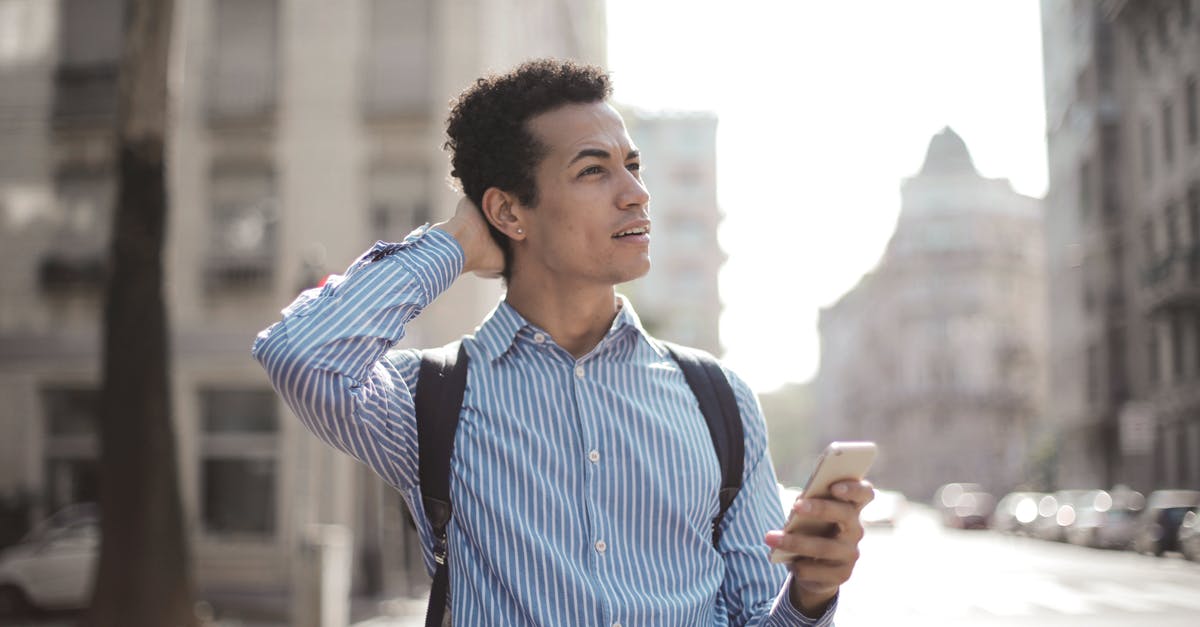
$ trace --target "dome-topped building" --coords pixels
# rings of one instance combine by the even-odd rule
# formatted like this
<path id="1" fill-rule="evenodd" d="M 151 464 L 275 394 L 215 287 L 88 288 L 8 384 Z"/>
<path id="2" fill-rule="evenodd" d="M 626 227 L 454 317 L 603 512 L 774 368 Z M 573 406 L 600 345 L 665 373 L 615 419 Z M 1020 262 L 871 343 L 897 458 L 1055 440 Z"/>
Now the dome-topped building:
<path id="1" fill-rule="evenodd" d="M 920 176 L 970 175 L 980 177 L 976 170 L 965 142 L 954 130 L 947 126 L 932 138 L 929 144 L 923 166 L 920 171 Z"/>
<path id="2" fill-rule="evenodd" d="M 879 266 L 820 316 L 821 362 L 817 383 L 819 440 L 864 439 L 877 441 L 885 452 L 872 472 L 907 494 L 924 500 L 941 484 L 956 481 L 978 483 L 1000 494 L 1028 480 L 1024 473 L 1030 436 L 1041 413 L 1044 330 L 1042 312 L 1044 295 L 1040 201 L 1014 192 L 1007 179 L 988 179 L 977 172 L 963 138 L 947 127 L 931 138 L 922 170 L 902 183 L 903 201 L 899 222 Z"/>

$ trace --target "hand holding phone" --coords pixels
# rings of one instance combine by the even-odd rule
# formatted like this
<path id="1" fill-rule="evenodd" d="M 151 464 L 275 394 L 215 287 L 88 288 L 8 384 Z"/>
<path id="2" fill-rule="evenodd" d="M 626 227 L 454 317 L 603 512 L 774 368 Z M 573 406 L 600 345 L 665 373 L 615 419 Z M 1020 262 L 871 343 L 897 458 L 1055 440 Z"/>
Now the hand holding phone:
<path id="1" fill-rule="evenodd" d="M 877 446 L 872 442 L 831 442 L 819 458 L 816 467 L 810 476 L 801 495 L 801 499 L 824 498 L 832 498 L 830 488 L 838 482 L 848 480 L 862 480 L 866 475 L 877 453 Z M 792 510 L 784 528 L 784 532 L 791 533 L 800 531 L 813 535 L 822 535 L 828 531 L 828 523 L 813 521 L 804 521 Z M 770 561 L 774 563 L 784 563 L 795 559 L 797 555 L 774 548 L 770 554 Z"/>

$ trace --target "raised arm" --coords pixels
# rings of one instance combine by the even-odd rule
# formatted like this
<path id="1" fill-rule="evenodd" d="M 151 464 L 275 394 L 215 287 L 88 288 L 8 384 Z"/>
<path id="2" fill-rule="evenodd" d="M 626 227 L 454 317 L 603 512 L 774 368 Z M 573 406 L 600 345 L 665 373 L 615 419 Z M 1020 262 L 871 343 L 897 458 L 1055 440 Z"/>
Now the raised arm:
<path id="1" fill-rule="evenodd" d="M 323 441 L 363 461 L 398 489 L 407 490 L 415 478 L 416 440 L 412 395 L 418 365 L 412 353 L 394 361 L 385 355 L 405 334 L 405 326 L 467 270 L 492 276 L 498 272 L 503 256 L 491 241 L 482 218 L 469 202 L 463 201 L 452 219 L 433 228 L 420 228 L 399 243 L 378 242 L 351 265 L 344 276 L 331 276 L 323 287 L 307 290 L 283 311 L 283 319 L 257 335 L 251 354 L 262 364 L 277 391 L 302 422 Z"/>

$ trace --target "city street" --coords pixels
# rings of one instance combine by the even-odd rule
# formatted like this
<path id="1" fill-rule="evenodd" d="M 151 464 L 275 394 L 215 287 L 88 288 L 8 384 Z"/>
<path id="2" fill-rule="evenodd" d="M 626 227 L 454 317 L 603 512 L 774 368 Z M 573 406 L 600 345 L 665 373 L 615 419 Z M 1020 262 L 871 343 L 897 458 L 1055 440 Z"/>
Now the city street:
<path id="1" fill-rule="evenodd" d="M 984 531 L 961 531 L 942 528 L 932 511 L 914 506 L 895 528 L 870 528 L 861 546 L 862 554 L 853 580 L 843 589 L 837 624 L 841 627 L 862 627 L 880 625 L 1064 626 L 1069 625 L 1109 626 L 1143 624 L 1160 626 L 1195 625 L 1200 607 L 1200 564 L 1186 561 L 1176 554 L 1159 558 L 1126 552 L 1098 550 Z"/>

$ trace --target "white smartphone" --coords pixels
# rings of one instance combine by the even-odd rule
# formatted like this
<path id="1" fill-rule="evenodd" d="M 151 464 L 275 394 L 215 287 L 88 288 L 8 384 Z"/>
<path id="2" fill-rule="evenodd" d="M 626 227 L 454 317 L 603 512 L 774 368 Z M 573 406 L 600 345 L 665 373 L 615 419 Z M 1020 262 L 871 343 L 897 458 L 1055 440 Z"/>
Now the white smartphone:
<path id="1" fill-rule="evenodd" d="M 865 477 L 877 453 L 877 446 L 872 442 L 833 442 L 828 445 L 819 458 L 801 494 L 801 498 L 831 498 L 831 486 L 843 480 L 860 480 Z M 774 563 L 785 563 L 797 558 L 795 554 L 777 549 L 772 549 L 769 560 Z M 784 528 L 786 532 L 805 530 L 805 524 L 789 510 L 789 518 Z M 808 532 L 817 535 L 827 532 L 827 525 L 809 523 Z"/>

